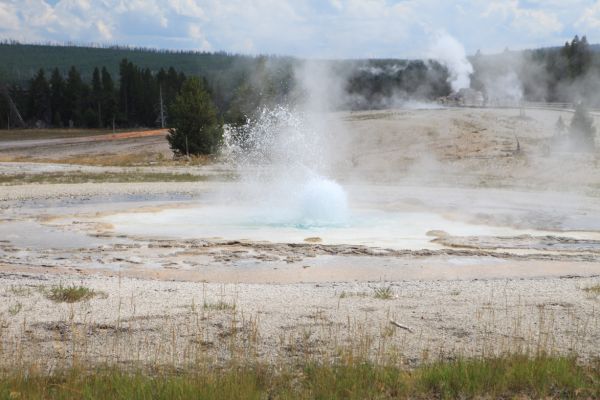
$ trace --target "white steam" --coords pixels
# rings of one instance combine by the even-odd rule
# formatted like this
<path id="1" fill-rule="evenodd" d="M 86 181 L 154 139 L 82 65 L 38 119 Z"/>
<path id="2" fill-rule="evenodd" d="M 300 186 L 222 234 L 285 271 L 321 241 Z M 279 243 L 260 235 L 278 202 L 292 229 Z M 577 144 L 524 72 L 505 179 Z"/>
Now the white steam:
<path id="1" fill-rule="evenodd" d="M 486 77 L 483 82 L 484 84 L 488 99 L 487 104 L 491 106 L 517 106 L 523 100 L 523 88 L 520 79 L 514 71 L 510 71 L 503 75 L 496 77 Z"/>
<path id="2" fill-rule="evenodd" d="M 338 183 L 327 177 L 332 161 L 330 154 L 335 144 L 332 135 L 336 123 L 328 112 L 339 98 L 341 87 L 326 64 L 307 62 L 295 71 L 298 103 L 294 107 L 282 105 L 263 109 L 243 127 L 226 129 L 224 152 L 232 165 L 236 168 L 241 179 L 238 199 L 242 199 L 251 209 L 250 219 L 269 225 L 282 225 L 304 228 L 345 225 L 348 215 L 348 202 L 346 192 Z"/>
<path id="3" fill-rule="evenodd" d="M 451 85 L 453 91 L 457 92 L 461 89 L 470 88 L 470 76 L 473 72 L 473 67 L 467 58 L 465 49 L 463 45 L 451 36 L 445 33 L 437 35 L 436 39 L 428 52 L 428 58 L 435 60 L 446 67 L 449 73 L 449 78 L 448 80 Z"/>

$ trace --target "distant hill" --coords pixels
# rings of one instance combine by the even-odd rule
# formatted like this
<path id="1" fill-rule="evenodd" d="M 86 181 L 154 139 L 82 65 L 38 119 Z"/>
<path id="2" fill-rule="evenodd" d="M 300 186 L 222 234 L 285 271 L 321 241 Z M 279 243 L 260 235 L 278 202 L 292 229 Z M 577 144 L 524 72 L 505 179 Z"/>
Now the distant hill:
<path id="1" fill-rule="evenodd" d="M 48 71 L 57 68 L 65 74 L 71 66 L 75 66 L 81 73 L 84 80 L 89 80 L 95 67 L 105 66 L 114 77 L 118 77 L 119 63 L 124 57 L 143 68 L 148 68 L 154 72 L 172 66 L 188 75 L 211 76 L 243 70 L 256 61 L 255 57 L 223 53 L 185 52 L 123 47 L 95 47 L 59 45 L 21 44 L 13 42 L 0 43 L 0 68 L 3 72 L 6 80 L 14 82 L 24 82 L 32 78 L 37 71 L 42 67 Z"/>
<path id="2" fill-rule="evenodd" d="M 162 68 L 167 69 L 171 66 L 189 76 L 199 76 L 207 79 L 215 95 L 217 103 L 223 105 L 228 103 L 235 90 L 255 69 L 261 57 L 226 53 L 222 52 L 213 53 L 203 52 L 162 50 L 145 48 L 117 47 L 100 47 L 71 45 L 23 44 L 12 41 L 0 42 L 0 80 L 6 83 L 22 85 L 26 87 L 40 68 L 44 68 L 48 77 L 53 69 L 58 68 L 65 77 L 69 68 L 74 65 L 81 74 L 83 81 L 90 82 L 95 67 L 106 67 L 118 86 L 120 60 L 125 58 L 142 69 L 148 68 L 155 74 Z M 293 58 L 270 56 L 269 60 L 285 73 L 289 68 Z"/>

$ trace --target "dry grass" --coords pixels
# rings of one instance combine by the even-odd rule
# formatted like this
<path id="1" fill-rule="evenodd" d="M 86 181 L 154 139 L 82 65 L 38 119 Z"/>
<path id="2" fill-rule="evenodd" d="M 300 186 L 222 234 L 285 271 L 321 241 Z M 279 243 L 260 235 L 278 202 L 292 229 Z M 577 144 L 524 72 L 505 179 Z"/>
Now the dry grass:
<path id="1" fill-rule="evenodd" d="M 18 314 L 22 309 L 23 307 L 22 303 L 18 302 L 17 302 L 8 307 L 8 311 L 9 315 L 14 316 Z"/>
<path id="2" fill-rule="evenodd" d="M 231 310 L 235 310 L 236 306 L 234 303 L 230 303 L 223 301 L 212 302 L 205 302 L 202 307 L 206 310 L 218 311 Z"/>
<path id="3" fill-rule="evenodd" d="M 62 299 L 80 298 L 78 302 L 63 305 L 64 319 L 59 321 L 29 321 L 26 310 L 20 310 L 12 328 L 0 331 L 0 388 L 0 398 L 9 398 L 11 391 L 22 398 L 191 398 L 342 398 L 531 398 L 596 398 L 600 393 L 600 364 L 559 352 L 555 345 L 552 312 L 542 305 L 532 307 L 537 313 L 535 324 L 529 325 L 518 316 L 508 322 L 502 321 L 505 311 L 492 301 L 483 305 L 472 319 L 474 352 L 449 347 L 454 337 L 448 334 L 449 343 L 434 344 L 422 339 L 420 328 L 410 332 L 392 327 L 388 321 L 398 315 L 387 314 L 380 325 L 361 315 L 347 315 L 347 323 L 339 323 L 335 313 L 320 308 L 283 328 L 276 344 L 261 329 L 260 314 L 247 313 L 236 304 L 237 292 L 227 293 L 224 287 L 198 293 L 200 307 L 181 305 L 182 313 L 142 315 L 136 312 L 136 296 L 120 298 L 110 321 L 95 321 L 93 303 L 80 302 L 96 291 L 86 287 L 57 285 L 43 291 Z M 597 327 L 597 319 L 572 324 L 572 355 L 576 353 L 582 339 Z M 422 353 L 417 362 L 406 356 L 408 344 L 420 343 Z M 384 300 L 394 296 L 390 286 L 378 288 Z M 375 303 L 373 292 L 358 292 L 367 302 Z M 25 294 L 30 291 L 15 285 L 10 291 Z M 33 288 L 32 296 L 41 293 Z"/>
<path id="4" fill-rule="evenodd" d="M 389 286 L 386 287 L 374 288 L 374 295 L 373 295 L 376 299 L 385 300 L 390 300 L 394 298 L 395 296 L 393 289 Z"/>
<path id="5" fill-rule="evenodd" d="M 584 291 L 591 294 L 600 295 L 600 284 L 596 284 L 598 285 L 595 285 L 583 288 Z"/>

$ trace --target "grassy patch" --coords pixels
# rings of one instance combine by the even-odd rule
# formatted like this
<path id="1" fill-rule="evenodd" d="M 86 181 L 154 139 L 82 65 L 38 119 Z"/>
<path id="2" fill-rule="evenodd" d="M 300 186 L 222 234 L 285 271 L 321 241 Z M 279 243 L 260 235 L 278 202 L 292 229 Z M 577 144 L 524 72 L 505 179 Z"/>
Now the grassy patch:
<path id="1" fill-rule="evenodd" d="M 393 289 L 390 286 L 377 288 L 374 291 L 374 297 L 377 299 L 385 300 L 389 300 L 394 298 L 394 294 Z"/>
<path id="2" fill-rule="evenodd" d="M 34 291 L 32 287 L 28 286 L 16 285 L 11 285 L 7 290 L 7 294 L 14 296 L 21 297 L 28 297 L 32 295 Z"/>
<path id="3" fill-rule="evenodd" d="M 203 308 L 206 310 L 220 311 L 229 310 L 235 310 L 236 307 L 235 304 L 222 301 L 212 303 L 208 302 L 203 303 Z"/>
<path id="4" fill-rule="evenodd" d="M 353 297 L 368 297 L 370 296 L 368 292 L 352 292 L 342 291 L 339 296 L 340 299 L 348 298 Z"/>
<path id="5" fill-rule="evenodd" d="M 262 399 L 266 398 L 289 399 L 406 399 L 503 398 L 598 398 L 600 394 L 600 367 L 596 365 L 581 366 L 572 358 L 549 357 L 529 358 L 525 356 L 508 356 L 504 358 L 464 360 L 437 363 L 411 370 L 395 367 L 356 362 L 347 364 L 307 364 L 291 367 L 257 365 L 219 369 L 197 367 L 184 370 L 155 372 L 129 371 L 114 368 L 86 371 L 73 369 L 49 375 L 11 371 L 0 378 L 0 398 L 55 399 L 87 398 L 102 399 Z"/>
<path id="6" fill-rule="evenodd" d="M 600 295 L 600 284 L 599 284 L 592 286 L 583 288 L 584 291 L 588 293 L 593 294 Z"/>
<path id="7" fill-rule="evenodd" d="M 18 314 L 22 309 L 23 307 L 22 303 L 18 302 L 13 304 L 8 308 L 8 313 L 12 316 L 14 316 Z"/>
<path id="8" fill-rule="evenodd" d="M 0 175 L 0 185 L 42 184 L 69 184 L 92 183 L 117 183 L 140 182 L 195 182 L 204 181 L 208 178 L 204 176 L 185 173 L 160 173 L 134 172 L 112 173 L 82 173 L 78 172 L 72 173 L 64 173 L 27 174 L 5 175 Z"/>
<path id="9" fill-rule="evenodd" d="M 99 294 L 99 293 L 91 289 L 81 286 L 69 286 L 67 287 L 62 285 L 54 286 L 49 288 L 46 294 L 46 297 L 51 300 L 57 302 L 61 302 L 72 303 L 86 300 L 90 299 Z"/>

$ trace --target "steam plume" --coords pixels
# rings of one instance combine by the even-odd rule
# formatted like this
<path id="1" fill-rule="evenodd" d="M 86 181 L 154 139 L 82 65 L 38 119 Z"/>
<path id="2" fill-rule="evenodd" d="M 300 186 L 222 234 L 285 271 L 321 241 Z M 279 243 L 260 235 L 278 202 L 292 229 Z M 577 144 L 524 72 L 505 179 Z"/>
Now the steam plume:
<path id="1" fill-rule="evenodd" d="M 448 80 L 452 88 L 455 93 L 461 89 L 470 87 L 470 76 L 473 72 L 473 66 L 468 60 L 463 45 L 451 36 L 446 33 L 440 33 L 429 50 L 428 57 L 437 61 L 448 69 L 449 75 Z"/>

